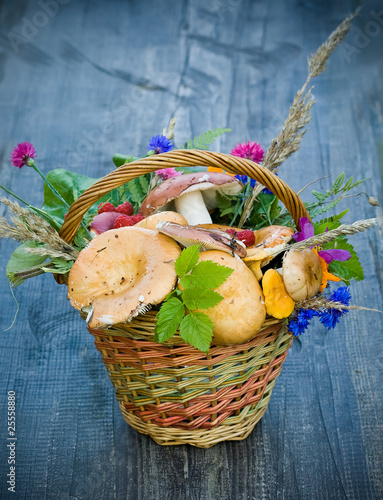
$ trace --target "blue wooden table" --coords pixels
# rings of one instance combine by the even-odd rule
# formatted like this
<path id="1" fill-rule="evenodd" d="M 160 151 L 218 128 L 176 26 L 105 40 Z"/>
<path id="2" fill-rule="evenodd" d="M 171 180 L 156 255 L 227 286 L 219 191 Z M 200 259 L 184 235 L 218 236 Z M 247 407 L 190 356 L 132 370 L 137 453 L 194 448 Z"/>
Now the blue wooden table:
<path id="1" fill-rule="evenodd" d="M 14 290 L 14 301 L 3 269 L 16 244 L 8 240 L 0 240 L 1 355 L 0 372 L 0 498 L 37 499 L 234 499 L 383 499 L 383 400 L 382 389 L 383 347 L 382 315 L 369 312 L 349 312 L 336 330 L 329 332 L 317 323 L 292 345 L 265 415 L 247 440 L 219 444 L 207 451 L 186 446 L 162 447 L 128 427 L 121 415 L 106 371 L 80 316 L 68 304 L 65 286 L 58 286 L 49 274 L 30 280 Z M 150 137 L 163 131 L 172 116 L 177 115 L 176 140 L 178 144 L 211 128 L 229 127 L 233 130 L 212 147 L 227 153 L 239 142 L 255 140 L 266 147 L 279 131 L 295 93 L 306 78 L 306 59 L 357 5 L 355 1 L 212 0 L 158 1 L 3 0 L 0 4 L 0 182 L 36 206 L 42 205 L 42 181 L 32 169 L 11 167 L 8 155 L 19 141 L 32 141 L 38 153 L 38 164 L 45 172 L 58 166 L 99 178 L 114 168 L 111 159 L 114 152 L 144 155 Z M 383 14 L 381 2 L 367 0 L 344 45 L 333 54 L 327 71 L 315 81 L 313 118 L 300 151 L 285 163 L 279 173 L 296 191 L 321 176 L 341 174 L 369 179 L 362 188 L 383 203 L 382 184 L 383 146 Z M 351 284 L 353 304 L 382 309 L 382 213 L 367 203 L 364 195 L 343 201 L 342 208 L 350 207 L 345 222 L 380 216 L 378 228 L 352 238 L 365 270 L 365 282 Z M 16 494 L 8 491 L 7 400 L 9 390 L 16 393 Z M 321 182 L 323 189 L 331 185 L 330 177 Z M 19 311 L 13 327 L 9 329 L 19 305 Z"/>

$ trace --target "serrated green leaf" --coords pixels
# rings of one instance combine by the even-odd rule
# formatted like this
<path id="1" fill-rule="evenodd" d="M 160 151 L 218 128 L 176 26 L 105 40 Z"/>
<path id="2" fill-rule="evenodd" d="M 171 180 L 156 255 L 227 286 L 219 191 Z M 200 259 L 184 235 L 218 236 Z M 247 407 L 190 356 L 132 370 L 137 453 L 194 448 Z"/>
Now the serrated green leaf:
<path id="1" fill-rule="evenodd" d="M 194 347 L 203 352 L 208 353 L 213 335 L 213 323 L 209 317 L 206 314 L 198 312 L 193 312 L 184 317 L 180 325 L 180 334 L 183 340 L 190 343 Z"/>
<path id="2" fill-rule="evenodd" d="M 325 250 L 337 248 L 338 249 L 347 250 L 351 253 L 351 258 L 347 261 L 338 261 L 334 260 L 329 264 L 328 271 L 341 278 L 344 282 L 348 284 L 351 279 L 355 279 L 357 281 L 363 280 L 364 276 L 363 269 L 361 265 L 358 257 L 352 245 L 344 239 L 338 239 L 322 246 Z"/>
<path id="3" fill-rule="evenodd" d="M 184 303 L 189 310 L 202 309 L 208 309 L 217 305 L 223 298 L 218 292 L 208 289 L 202 290 L 195 288 L 185 288 L 182 293 L 182 299 Z"/>
<path id="4" fill-rule="evenodd" d="M 327 229 L 330 230 L 338 228 L 341 224 L 340 219 L 341 221 L 342 217 L 348 213 L 349 209 L 347 209 L 342 212 L 333 216 L 323 219 L 314 223 L 314 230 L 315 234 L 321 234 L 327 230 Z"/>
<path id="5" fill-rule="evenodd" d="M 190 273 L 182 277 L 180 281 L 182 288 L 194 287 L 202 289 L 215 289 L 221 285 L 232 273 L 234 269 L 219 265 L 211 261 L 202 261 L 197 264 Z"/>
<path id="6" fill-rule="evenodd" d="M 159 311 L 157 315 L 157 319 L 155 327 L 155 342 L 164 342 L 173 336 L 177 329 L 185 313 L 185 308 L 182 302 L 178 298 L 172 297 L 168 301 L 164 302 Z"/>
<path id="7" fill-rule="evenodd" d="M 143 175 L 138 177 L 138 180 L 140 184 L 142 190 L 146 197 L 149 189 L 149 181 L 145 175 Z"/>
<path id="8" fill-rule="evenodd" d="M 138 180 L 134 179 L 135 180 L 132 180 L 127 183 L 127 187 L 130 193 L 130 197 L 132 202 L 137 204 L 141 204 L 143 200 L 146 196 L 146 193 L 144 193 Z"/>
<path id="9" fill-rule="evenodd" d="M 182 277 L 189 272 L 190 272 L 193 267 L 197 264 L 199 256 L 200 245 L 194 245 L 184 249 L 181 253 L 177 259 L 175 263 L 175 269 L 178 276 Z"/>

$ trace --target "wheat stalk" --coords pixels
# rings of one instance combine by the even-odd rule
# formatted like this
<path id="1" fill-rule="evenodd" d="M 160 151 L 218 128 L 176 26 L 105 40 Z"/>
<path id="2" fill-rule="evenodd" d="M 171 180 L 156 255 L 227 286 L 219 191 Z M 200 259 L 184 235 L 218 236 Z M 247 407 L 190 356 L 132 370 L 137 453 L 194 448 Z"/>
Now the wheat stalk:
<path id="1" fill-rule="evenodd" d="M 66 243 L 50 225 L 41 217 L 27 209 L 21 207 L 17 204 L 5 198 L 0 198 L 1 202 L 8 206 L 12 213 L 11 220 L 12 224 L 8 223 L 5 217 L 0 217 L 0 238 L 11 238 L 20 242 L 25 242 L 34 241 L 44 246 L 37 248 L 29 248 L 28 252 L 40 255 L 44 255 L 54 258 L 62 258 L 69 261 L 76 260 L 78 253 L 76 249 Z"/>
<path id="2" fill-rule="evenodd" d="M 297 92 L 281 131 L 271 142 L 262 165 L 271 171 L 276 173 L 281 164 L 300 148 L 301 141 L 306 131 L 305 127 L 311 119 L 311 115 L 310 110 L 315 101 L 311 94 L 312 87 L 305 91 L 312 78 L 319 76 L 326 68 L 326 64 L 330 56 L 335 49 L 344 39 L 350 29 L 352 20 L 357 16 L 359 9 L 348 17 L 333 31 L 327 39 L 308 60 L 308 76 L 302 88 Z M 256 198 L 265 187 L 258 183 L 247 200 L 238 227 L 242 227 L 244 223 L 250 215 Z"/>

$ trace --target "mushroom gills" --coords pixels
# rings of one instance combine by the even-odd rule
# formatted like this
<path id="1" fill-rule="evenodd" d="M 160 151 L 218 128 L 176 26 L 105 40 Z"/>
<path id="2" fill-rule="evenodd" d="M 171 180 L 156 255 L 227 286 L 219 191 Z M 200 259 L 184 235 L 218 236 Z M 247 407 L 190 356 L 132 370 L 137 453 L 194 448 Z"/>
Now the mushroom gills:
<path id="1" fill-rule="evenodd" d="M 161 221 L 156 226 L 157 230 L 161 233 L 172 238 L 185 247 L 199 244 L 202 250 L 219 250 L 232 255 L 242 257 L 246 256 L 246 246 L 240 241 L 236 240 L 224 231 L 199 228 L 192 226 L 183 226 L 174 223 Z"/>

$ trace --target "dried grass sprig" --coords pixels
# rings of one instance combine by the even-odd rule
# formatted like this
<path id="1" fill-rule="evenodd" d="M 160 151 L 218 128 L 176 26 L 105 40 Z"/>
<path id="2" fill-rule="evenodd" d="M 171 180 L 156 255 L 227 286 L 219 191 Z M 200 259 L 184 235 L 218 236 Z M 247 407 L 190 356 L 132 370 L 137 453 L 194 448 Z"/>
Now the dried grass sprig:
<path id="1" fill-rule="evenodd" d="M 34 241 L 44 245 L 43 247 L 27 250 L 31 253 L 41 255 L 46 255 L 53 258 L 62 258 L 69 261 L 77 259 L 78 251 L 66 243 L 50 225 L 41 217 L 27 209 L 21 207 L 17 204 L 5 198 L 1 198 L 0 201 L 6 205 L 12 212 L 11 220 L 12 224 L 8 223 L 4 216 L 0 218 L 0 238 L 11 238 L 17 241 L 22 242 Z"/>
<path id="2" fill-rule="evenodd" d="M 163 134 L 168 140 L 172 140 L 174 137 L 174 131 L 176 123 L 176 116 L 172 117 L 169 123 L 168 128 L 163 130 Z"/>
<path id="3" fill-rule="evenodd" d="M 349 310 L 365 310 L 382 313 L 383 315 L 383 311 L 376 309 L 353 305 L 346 305 L 341 302 L 328 300 L 324 297 L 318 297 L 299 302 L 297 302 L 295 307 L 297 310 L 302 309 L 324 310 L 326 309 Z"/>
<path id="4" fill-rule="evenodd" d="M 363 232 L 377 224 L 377 218 L 371 218 L 373 219 L 368 219 L 357 221 L 350 225 L 343 224 L 337 228 L 318 235 L 314 235 L 314 236 L 305 240 L 289 245 L 283 249 L 270 254 L 273 258 L 280 253 L 291 250 L 301 250 L 315 246 L 322 245 L 331 241 L 340 236 L 357 234 L 359 232 Z"/>
<path id="5" fill-rule="evenodd" d="M 310 110 L 315 101 L 311 94 L 312 87 L 305 91 L 312 78 L 319 76 L 326 68 L 326 64 L 330 56 L 335 49 L 343 40 L 349 31 L 351 26 L 351 21 L 357 16 L 359 9 L 348 17 L 333 31 L 327 39 L 308 60 L 308 76 L 302 88 L 297 92 L 281 131 L 271 142 L 264 159 L 263 165 L 271 171 L 276 172 L 281 164 L 300 148 L 302 138 L 306 132 L 305 127 L 311 119 L 311 115 Z M 241 227 L 250 215 L 256 198 L 264 188 L 261 184 L 257 183 L 245 204 L 243 212 L 238 226 Z"/>

